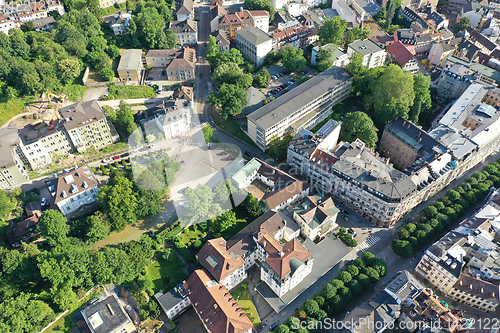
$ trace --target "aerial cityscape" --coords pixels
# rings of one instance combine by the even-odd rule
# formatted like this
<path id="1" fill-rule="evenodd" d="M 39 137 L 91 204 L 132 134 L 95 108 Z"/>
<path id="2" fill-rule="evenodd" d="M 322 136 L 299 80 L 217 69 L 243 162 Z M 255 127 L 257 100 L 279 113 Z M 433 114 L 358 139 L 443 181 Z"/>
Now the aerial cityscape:
<path id="1" fill-rule="evenodd" d="M 0 333 L 323 333 L 500 333 L 500 0 L 0 0 Z"/>

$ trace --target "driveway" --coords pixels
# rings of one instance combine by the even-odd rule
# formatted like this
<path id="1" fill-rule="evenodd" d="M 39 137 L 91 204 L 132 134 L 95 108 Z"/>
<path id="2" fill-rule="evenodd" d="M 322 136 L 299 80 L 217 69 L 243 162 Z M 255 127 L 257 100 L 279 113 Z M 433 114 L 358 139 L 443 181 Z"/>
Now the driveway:
<path id="1" fill-rule="evenodd" d="M 102 87 L 89 88 L 86 90 L 82 100 L 85 102 L 93 100 L 98 99 L 108 93 L 108 87 L 106 86 Z"/>

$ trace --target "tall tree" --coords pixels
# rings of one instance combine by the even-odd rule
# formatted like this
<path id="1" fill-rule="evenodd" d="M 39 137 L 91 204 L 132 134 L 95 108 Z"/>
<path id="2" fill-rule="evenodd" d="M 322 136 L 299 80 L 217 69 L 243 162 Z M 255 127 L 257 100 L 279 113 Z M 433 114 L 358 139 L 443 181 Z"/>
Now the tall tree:
<path id="1" fill-rule="evenodd" d="M 461 31 L 466 29 L 471 26 L 471 21 L 469 17 L 462 17 L 457 24 L 453 27 L 453 31 L 455 34 Z"/>
<path id="2" fill-rule="evenodd" d="M 304 57 L 303 50 L 299 48 L 295 48 L 290 45 L 286 45 L 288 46 L 283 47 L 278 51 L 278 55 L 280 56 L 283 66 L 289 70 L 289 71 L 294 72 L 298 71 L 305 67 L 308 61 Z"/>
<path id="3" fill-rule="evenodd" d="M 147 7 L 137 15 L 137 17 L 133 18 L 137 26 L 137 40 L 141 42 L 144 47 L 149 48 L 156 48 L 158 45 L 162 37 L 159 35 L 164 34 L 163 30 L 165 27 L 165 21 L 155 8 Z"/>
<path id="4" fill-rule="evenodd" d="M 321 50 L 317 53 L 316 60 L 316 64 L 318 71 L 323 71 L 329 68 L 333 65 L 333 60 L 332 55 L 330 50 L 323 49 L 319 49 Z"/>
<path id="5" fill-rule="evenodd" d="M 15 205 L 11 200 L 6 194 L 4 190 L 0 190 L 0 220 L 4 220 L 9 216 L 13 209 L 14 209 Z"/>
<path id="6" fill-rule="evenodd" d="M 110 224 L 113 230 L 121 231 L 128 225 L 135 223 L 137 219 L 136 211 L 137 209 L 137 199 L 133 190 L 133 185 L 131 181 L 122 175 L 111 178 L 110 184 L 100 188 L 100 192 L 97 198 L 110 220 Z"/>
<path id="7" fill-rule="evenodd" d="M 347 30 L 344 37 L 344 49 L 347 49 L 348 44 L 349 44 L 359 39 L 366 39 L 370 37 L 370 30 L 366 27 L 362 29 L 359 27 L 354 27 L 352 28 Z"/>
<path id="8" fill-rule="evenodd" d="M 220 115 L 222 119 L 227 119 L 231 115 L 236 115 L 241 113 L 243 107 L 247 105 L 247 97 L 244 90 L 237 85 L 223 83 L 218 91 L 214 91 L 209 94 L 208 99 L 208 104 L 220 109 Z"/>
<path id="9" fill-rule="evenodd" d="M 57 63 L 57 71 L 60 79 L 62 83 L 67 84 L 71 84 L 75 78 L 79 76 L 81 71 L 81 64 L 79 60 L 74 58 L 67 58 L 63 59 Z"/>
<path id="10" fill-rule="evenodd" d="M 415 97 L 415 93 L 413 87 L 413 78 L 405 73 L 399 66 L 392 64 L 384 69 L 377 82 L 381 82 L 373 88 L 372 93 L 363 99 L 369 108 L 373 108 L 375 112 L 375 120 L 377 124 L 382 126 L 398 116 L 408 118 L 409 109 L 413 102 Z"/>
<path id="11" fill-rule="evenodd" d="M 331 19 L 326 17 L 323 25 L 318 32 L 320 44 L 323 45 L 330 43 L 336 45 L 340 45 L 345 32 L 347 28 L 347 21 L 343 19 L 339 16 L 335 16 L 335 17 Z"/>
<path id="12" fill-rule="evenodd" d="M 194 189 L 188 189 L 185 194 L 188 199 L 186 207 L 186 215 L 190 223 L 202 222 L 215 217 L 221 213 L 221 209 L 219 205 L 214 201 L 214 195 L 211 189 L 204 185 L 200 184 Z"/>
<path id="13" fill-rule="evenodd" d="M 67 219 L 63 216 L 61 212 L 56 210 L 51 209 L 44 212 L 41 216 L 38 223 L 37 227 L 40 231 L 42 235 L 46 238 L 48 244 L 54 247 L 58 245 L 62 245 L 68 241 L 68 237 L 69 227 L 67 223 Z"/>
<path id="14" fill-rule="evenodd" d="M 106 216 L 100 212 L 96 212 L 96 213 L 88 217 L 85 222 L 86 226 L 86 237 L 87 243 L 92 244 L 105 238 L 109 235 L 110 231 L 110 226 Z"/>
<path id="15" fill-rule="evenodd" d="M 378 138 L 376 131 L 375 126 L 371 118 L 365 113 L 360 111 L 356 111 L 348 114 L 344 116 L 343 122 L 340 135 L 341 140 L 348 142 L 351 142 L 358 138 L 364 142 L 367 147 L 375 148 Z"/>
<path id="16" fill-rule="evenodd" d="M 240 87 L 244 89 L 248 88 L 251 84 L 253 79 L 251 74 L 246 74 L 240 69 L 236 63 L 231 62 L 222 64 L 216 68 L 213 72 L 212 77 L 212 81 L 219 87 L 222 83 L 238 85 Z"/>
<path id="17" fill-rule="evenodd" d="M 135 123 L 133 115 L 131 111 L 131 107 L 126 103 L 122 100 L 119 105 L 119 109 L 116 113 L 116 120 L 119 127 L 127 136 L 131 134 L 137 127 L 136 123 Z"/>

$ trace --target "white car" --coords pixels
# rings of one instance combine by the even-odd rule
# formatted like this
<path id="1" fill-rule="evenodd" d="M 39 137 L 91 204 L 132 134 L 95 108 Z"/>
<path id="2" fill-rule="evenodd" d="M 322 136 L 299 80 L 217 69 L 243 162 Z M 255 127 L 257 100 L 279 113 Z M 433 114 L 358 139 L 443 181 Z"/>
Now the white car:
<path id="1" fill-rule="evenodd" d="M 47 205 L 47 199 L 46 198 L 42 198 L 41 201 L 41 205 L 42 207 Z"/>
<path id="2" fill-rule="evenodd" d="M 212 142 L 208 142 L 207 145 L 208 149 L 209 148 L 212 146 Z"/>
<path id="3" fill-rule="evenodd" d="M 106 158 L 102 160 L 102 163 L 108 163 L 112 161 L 113 160 L 112 157 L 108 157 L 110 158 Z"/>
<path id="4" fill-rule="evenodd" d="M 158 147 L 157 146 L 157 144 L 152 144 L 147 147 L 150 149 Z"/>

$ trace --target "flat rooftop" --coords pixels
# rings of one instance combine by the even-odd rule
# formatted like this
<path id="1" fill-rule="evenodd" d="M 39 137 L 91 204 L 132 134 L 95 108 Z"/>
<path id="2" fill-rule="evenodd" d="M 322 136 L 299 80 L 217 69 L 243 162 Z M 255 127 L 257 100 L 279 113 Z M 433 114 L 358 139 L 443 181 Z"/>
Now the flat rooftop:
<path id="1" fill-rule="evenodd" d="M 304 107 L 310 102 L 315 100 L 330 90 L 350 80 L 351 77 L 344 68 L 332 67 L 331 68 L 319 74 L 302 84 L 255 111 L 247 117 L 248 120 L 254 122 L 262 128 L 267 129 L 286 119 L 296 112 Z"/>

